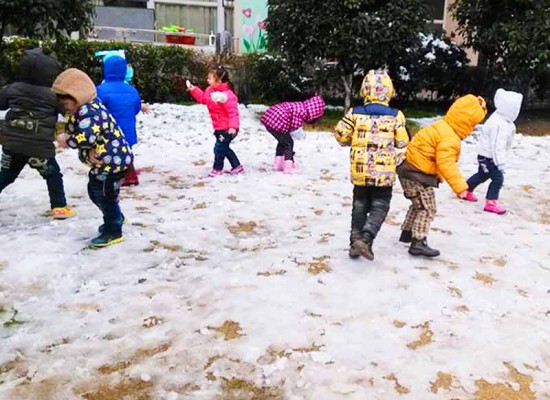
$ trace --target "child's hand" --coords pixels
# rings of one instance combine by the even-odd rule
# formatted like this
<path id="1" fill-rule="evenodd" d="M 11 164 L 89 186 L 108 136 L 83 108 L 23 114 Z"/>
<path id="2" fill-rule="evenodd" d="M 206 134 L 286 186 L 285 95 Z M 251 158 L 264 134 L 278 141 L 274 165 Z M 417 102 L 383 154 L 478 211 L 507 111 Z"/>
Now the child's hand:
<path id="1" fill-rule="evenodd" d="M 465 199 L 467 197 L 468 191 L 469 190 L 465 190 L 457 194 L 457 197 L 461 199 Z"/>
<path id="2" fill-rule="evenodd" d="M 228 134 L 234 135 L 238 132 L 233 128 L 229 128 L 231 129 L 228 129 Z"/>
<path id="3" fill-rule="evenodd" d="M 67 134 L 63 132 L 64 133 L 59 133 L 56 137 L 56 142 L 58 143 L 58 147 L 61 148 L 66 148 L 68 147 L 67 142 Z"/>
<path id="4" fill-rule="evenodd" d="M 194 85 L 188 80 L 186 80 L 186 86 L 188 91 L 190 91 L 194 89 Z"/>
<path id="5" fill-rule="evenodd" d="M 97 155 L 95 149 L 91 149 L 88 153 L 88 160 L 96 167 L 100 167 L 103 165 L 103 161 L 97 158 Z"/>
<path id="6" fill-rule="evenodd" d="M 141 112 L 146 114 L 149 113 L 150 109 L 149 108 L 149 104 L 145 103 L 142 103 L 141 106 Z"/>

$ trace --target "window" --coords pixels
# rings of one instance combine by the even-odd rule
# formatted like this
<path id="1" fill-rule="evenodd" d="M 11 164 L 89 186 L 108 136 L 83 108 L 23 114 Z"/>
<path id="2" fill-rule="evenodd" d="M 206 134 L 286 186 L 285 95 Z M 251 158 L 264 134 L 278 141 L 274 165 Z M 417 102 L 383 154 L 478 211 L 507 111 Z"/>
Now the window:
<path id="1" fill-rule="evenodd" d="M 447 0 L 429 0 L 428 4 L 429 10 L 431 17 L 432 22 L 428 24 L 431 29 L 436 32 L 440 32 L 443 31 L 445 22 Z"/>

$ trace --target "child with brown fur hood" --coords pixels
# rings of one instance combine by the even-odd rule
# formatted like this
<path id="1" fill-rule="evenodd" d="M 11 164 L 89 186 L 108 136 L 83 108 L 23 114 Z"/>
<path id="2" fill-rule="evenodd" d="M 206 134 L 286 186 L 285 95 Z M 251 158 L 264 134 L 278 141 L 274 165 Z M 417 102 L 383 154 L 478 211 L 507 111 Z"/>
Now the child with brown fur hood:
<path id="1" fill-rule="evenodd" d="M 126 141 L 123 133 L 110 113 L 97 97 L 95 84 L 86 73 L 74 68 L 70 68 L 61 73 L 53 83 L 52 89 L 58 96 L 68 115 L 67 128 L 68 132 L 57 136 L 58 142 L 62 148 L 67 146 L 79 150 L 79 158 L 85 164 L 91 167 L 89 174 L 88 193 L 91 200 L 103 212 L 103 224 L 98 228 L 100 235 L 91 241 L 91 247 L 104 247 L 123 241 L 122 228 L 124 218 L 120 210 L 118 198 L 121 184 L 127 170 L 134 160 L 130 147 Z"/>

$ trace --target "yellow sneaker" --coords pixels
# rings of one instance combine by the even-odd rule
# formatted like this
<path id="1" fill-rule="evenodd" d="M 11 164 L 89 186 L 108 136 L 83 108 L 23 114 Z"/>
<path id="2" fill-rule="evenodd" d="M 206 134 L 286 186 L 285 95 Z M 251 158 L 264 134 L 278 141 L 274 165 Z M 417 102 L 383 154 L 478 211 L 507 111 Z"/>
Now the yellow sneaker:
<path id="1" fill-rule="evenodd" d="M 67 206 L 65 207 L 59 207 L 51 209 L 47 214 L 50 217 L 54 219 L 60 219 L 58 220 L 66 219 L 72 217 L 76 215 L 76 212 Z"/>

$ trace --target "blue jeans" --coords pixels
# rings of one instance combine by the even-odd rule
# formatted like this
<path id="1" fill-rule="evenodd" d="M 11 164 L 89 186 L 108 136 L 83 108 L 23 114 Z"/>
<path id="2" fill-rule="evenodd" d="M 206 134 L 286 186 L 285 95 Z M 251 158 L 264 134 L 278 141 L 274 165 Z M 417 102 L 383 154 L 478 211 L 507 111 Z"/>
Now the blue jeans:
<path id="1" fill-rule="evenodd" d="M 0 192 L 2 192 L 6 187 L 14 182 L 22 170 L 27 164 L 32 168 L 38 171 L 41 176 L 46 180 L 50 201 L 51 208 L 66 207 L 66 202 L 63 181 L 59 166 L 55 158 L 45 159 L 37 158 L 11 152 L 7 150 L 3 150 L 1 159 L 0 178 Z"/>
<path id="2" fill-rule="evenodd" d="M 214 162 L 213 169 L 218 171 L 223 170 L 225 157 L 227 158 L 233 169 L 240 166 L 240 162 L 238 158 L 234 152 L 230 147 L 230 142 L 237 136 L 229 134 L 227 131 L 215 131 L 214 134 L 216 138 L 216 142 L 214 148 Z"/>
<path id="3" fill-rule="evenodd" d="M 88 193 L 90 198 L 95 205 L 100 209 L 103 214 L 104 228 L 103 233 L 107 235 L 120 236 L 122 232 L 123 217 L 119 205 L 118 198 L 122 181 L 126 171 L 110 175 L 97 175 L 89 174 Z"/>
<path id="4" fill-rule="evenodd" d="M 486 199 L 489 200 L 497 200 L 504 181 L 504 177 L 502 171 L 494 164 L 493 159 L 478 155 L 478 161 L 479 165 L 478 172 L 468 179 L 467 183 L 469 192 L 473 192 L 477 186 L 491 178 L 491 182 L 488 189 Z"/>

